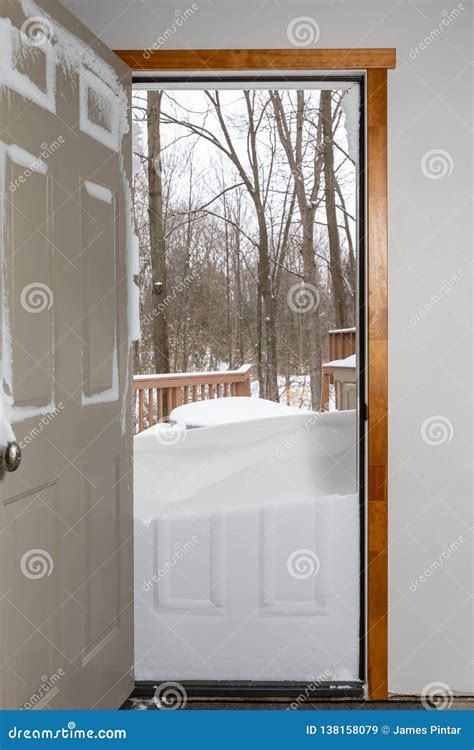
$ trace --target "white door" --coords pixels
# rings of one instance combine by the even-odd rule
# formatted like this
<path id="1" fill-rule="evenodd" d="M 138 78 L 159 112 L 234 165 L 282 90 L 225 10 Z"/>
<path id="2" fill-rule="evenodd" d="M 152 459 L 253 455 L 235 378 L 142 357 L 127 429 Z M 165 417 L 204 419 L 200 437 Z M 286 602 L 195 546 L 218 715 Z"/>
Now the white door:
<path id="1" fill-rule="evenodd" d="M 129 377 L 130 352 L 126 303 L 131 287 L 128 172 L 130 165 L 128 106 L 131 79 L 124 65 L 56 1 L 0 0 L 0 48 L 1 52 L 0 149 L 2 288 L 2 448 L 13 438 L 22 450 L 22 462 L 14 473 L 3 471 L 0 476 L 0 575 L 1 657 L 0 706 L 4 708 L 117 708 L 133 689 L 132 494 Z"/>

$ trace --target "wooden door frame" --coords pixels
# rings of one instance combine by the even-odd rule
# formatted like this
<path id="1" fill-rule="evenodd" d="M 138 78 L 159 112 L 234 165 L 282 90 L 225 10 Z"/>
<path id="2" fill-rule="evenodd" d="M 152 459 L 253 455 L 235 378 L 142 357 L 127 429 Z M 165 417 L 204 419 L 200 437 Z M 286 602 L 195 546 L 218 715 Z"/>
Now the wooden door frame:
<path id="1" fill-rule="evenodd" d="M 277 73 L 304 71 L 327 75 L 335 71 L 365 73 L 366 83 L 365 111 L 366 115 L 366 164 L 361 166 L 365 173 L 366 195 L 366 225 L 365 234 L 367 301 L 366 321 L 367 373 L 366 397 L 367 401 L 367 479 L 366 483 L 367 525 L 366 581 L 367 595 L 366 653 L 367 657 L 368 694 L 369 700 L 386 700 L 388 696 L 388 495 L 387 491 L 388 437 L 388 305 L 387 284 L 388 276 L 387 103 L 387 72 L 396 65 L 396 49 L 260 49 L 222 50 L 119 50 L 115 53 L 135 72 L 189 71 L 191 75 L 221 72 L 271 71 Z"/>

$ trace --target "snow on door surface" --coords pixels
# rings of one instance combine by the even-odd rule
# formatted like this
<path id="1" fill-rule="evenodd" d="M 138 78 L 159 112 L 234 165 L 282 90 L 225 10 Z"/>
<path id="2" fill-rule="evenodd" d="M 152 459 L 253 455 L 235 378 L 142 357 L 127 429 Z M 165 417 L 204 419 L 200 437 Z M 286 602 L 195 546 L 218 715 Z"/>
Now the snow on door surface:
<path id="1" fill-rule="evenodd" d="M 250 421 L 190 429 L 158 425 L 135 436 L 135 598 L 136 680 L 357 680 L 359 676 L 359 502 L 356 488 L 355 411 L 318 414 L 305 412 Z"/>

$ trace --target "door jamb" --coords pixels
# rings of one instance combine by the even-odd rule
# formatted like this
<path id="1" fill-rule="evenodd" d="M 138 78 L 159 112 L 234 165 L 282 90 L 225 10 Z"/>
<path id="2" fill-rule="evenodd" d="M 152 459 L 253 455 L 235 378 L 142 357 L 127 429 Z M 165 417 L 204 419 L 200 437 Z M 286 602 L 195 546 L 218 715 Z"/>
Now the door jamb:
<path id="1" fill-rule="evenodd" d="M 116 50 L 116 54 L 135 72 L 143 71 L 188 71 L 192 74 L 225 71 L 311 71 L 328 74 L 334 70 L 366 73 L 366 164 L 362 166 L 366 180 L 366 225 L 365 234 L 367 273 L 367 371 L 359 374 L 366 377 L 367 455 L 367 553 L 366 561 L 367 617 L 366 641 L 369 700 L 388 700 L 388 690 L 388 424 L 388 197 L 387 72 L 396 66 L 396 49 L 331 49 L 223 50 Z"/>

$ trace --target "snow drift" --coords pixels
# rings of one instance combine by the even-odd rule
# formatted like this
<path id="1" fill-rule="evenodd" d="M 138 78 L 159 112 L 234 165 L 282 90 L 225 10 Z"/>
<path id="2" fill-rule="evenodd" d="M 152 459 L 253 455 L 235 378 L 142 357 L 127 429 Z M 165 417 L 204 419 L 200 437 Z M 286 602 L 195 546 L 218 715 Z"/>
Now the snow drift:
<path id="1" fill-rule="evenodd" d="M 356 412 L 298 413 L 190 429 L 157 425 L 135 436 L 135 510 L 136 678 L 140 680 L 188 679 L 265 680 L 358 679 L 359 647 L 359 506 L 356 491 Z"/>

